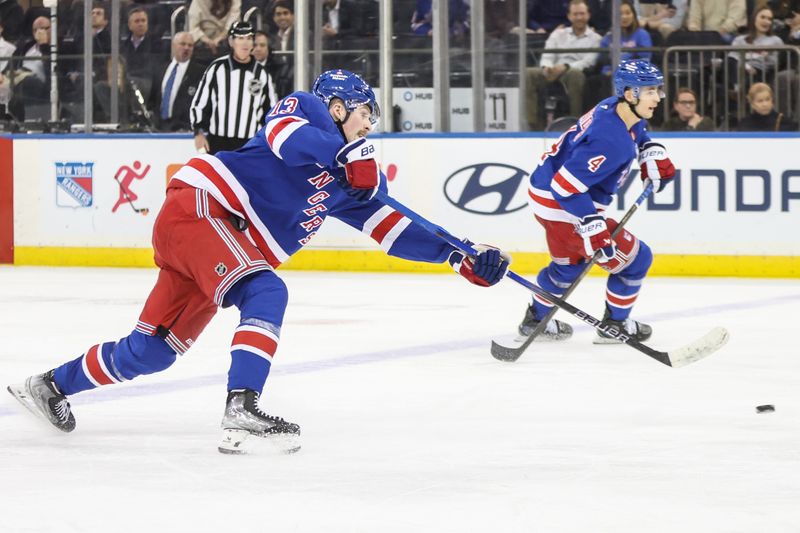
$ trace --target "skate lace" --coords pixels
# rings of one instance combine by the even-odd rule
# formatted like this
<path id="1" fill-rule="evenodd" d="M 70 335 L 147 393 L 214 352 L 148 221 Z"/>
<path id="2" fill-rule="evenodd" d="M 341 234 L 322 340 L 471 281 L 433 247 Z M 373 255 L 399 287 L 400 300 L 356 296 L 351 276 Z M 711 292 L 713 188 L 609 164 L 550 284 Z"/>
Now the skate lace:
<path id="1" fill-rule="evenodd" d="M 259 415 L 268 420 L 274 423 L 279 424 L 284 424 L 285 420 L 280 417 L 270 415 L 263 411 L 260 407 L 260 401 L 259 403 L 260 396 L 256 393 L 254 403 L 255 409 Z"/>
<path id="2" fill-rule="evenodd" d="M 54 405 L 54 410 L 57 417 L 62 421 L 66 421 L 69 417 L 71 411 L 69 401 L 63 398 Z"/>

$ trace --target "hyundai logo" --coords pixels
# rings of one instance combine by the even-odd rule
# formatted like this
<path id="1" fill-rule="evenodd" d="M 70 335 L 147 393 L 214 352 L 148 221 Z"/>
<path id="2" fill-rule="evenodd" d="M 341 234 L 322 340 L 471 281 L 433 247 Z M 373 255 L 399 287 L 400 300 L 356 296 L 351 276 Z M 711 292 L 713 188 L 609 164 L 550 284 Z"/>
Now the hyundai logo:
<path id="1" fill-rule="evenodd" d="M 461 168 L 452 173 L 446 180 L 444 184 L 444 194 L 448 201 L 458 208 L 471 213 L 485 215 L 502 215 L 512 213 L 524 208 L 526 204 L 525 190 L 527 191 L 528 172 L 511 165 L 500 163 L 480 163 Z M 520 183 L 525 183 L 526 187 L 520 188 Z"/>

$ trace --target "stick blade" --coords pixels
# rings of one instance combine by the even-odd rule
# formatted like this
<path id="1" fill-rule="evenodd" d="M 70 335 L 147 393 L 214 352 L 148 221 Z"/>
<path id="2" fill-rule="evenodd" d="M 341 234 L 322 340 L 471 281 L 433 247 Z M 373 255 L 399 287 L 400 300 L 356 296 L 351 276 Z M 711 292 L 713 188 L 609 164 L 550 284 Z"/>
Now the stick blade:
<path id="1" fill-rule="evenodd" d="M 718 350 L 728 342 L 730 335 L 727 329 L 720 327 L 716 327 L 702 337 L 683 347 L 669 353 L 670 366 L 677 368 L 690 364 L 704 358 Z"/>
<path id="2" fill-rule="evenodd" d="M 522 341 L 518 341 L 519 337 L 510 341 L 508 346 L 502 345 L 493 340 L 491 342 L 491 355 L 497 360 L 505 362 L 515 362 L 524 352 L 527 347 L 525 342 L 526 338 L 522 336 Z"/>

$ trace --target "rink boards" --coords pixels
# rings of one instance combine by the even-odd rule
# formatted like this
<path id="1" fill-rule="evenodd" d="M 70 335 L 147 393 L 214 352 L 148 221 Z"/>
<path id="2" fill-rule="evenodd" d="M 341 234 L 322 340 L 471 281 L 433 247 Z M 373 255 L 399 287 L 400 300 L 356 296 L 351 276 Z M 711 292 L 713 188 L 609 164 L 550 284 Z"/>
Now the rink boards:
<path id="1" fill-rule="evenodd" d="M 0 264 L 53 265 L 139 266 L 153 265 L 149 236 L 170 175 L 194 154 L 192 139 L 185 135 L 41 135 L 0 137 Z M 654 274 L 772 277 L 800 277 L 800 239 L 795 238 L 800 219 L 800 137 L 796 134 L 707 134 L 703 135 L 655 134 L 666 146 L 679 172 L 674 184 L 649 202 L 631 221 L 628 227 L 655 250 Z M 458 236 L 499 245 L 513 253 L 516 271 L 531 272 L 547 262 L 544 237 L 527 204 L 527 178 L 545 149 L 558 140 L 529 134 L 404 134 L 376 136 L 375 142 L 392 195 Z M 396 271 L 443 271 L 444 266 L 412 263 L 388 257 L 368 237 L 330 218 L 302 252 L 293 257 L 283 268 Z M 642 191 L 636 167 L 623 184 L 614 213 L 624 212 Z"/>

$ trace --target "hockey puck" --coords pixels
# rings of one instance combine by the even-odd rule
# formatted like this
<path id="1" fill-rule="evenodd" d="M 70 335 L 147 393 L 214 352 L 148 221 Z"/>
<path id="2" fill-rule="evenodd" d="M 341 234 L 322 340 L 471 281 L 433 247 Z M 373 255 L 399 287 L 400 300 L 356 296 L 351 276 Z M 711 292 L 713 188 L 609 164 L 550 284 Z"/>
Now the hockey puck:
<path id="1" fill-rule="evenodd" d="M 756 406 L 756 409 L 757 413 L 766 413 L 772 412 L 776 411 L 774 405 L 768 404 L 764 404 L 766 405 L 762 405 Z"/>

